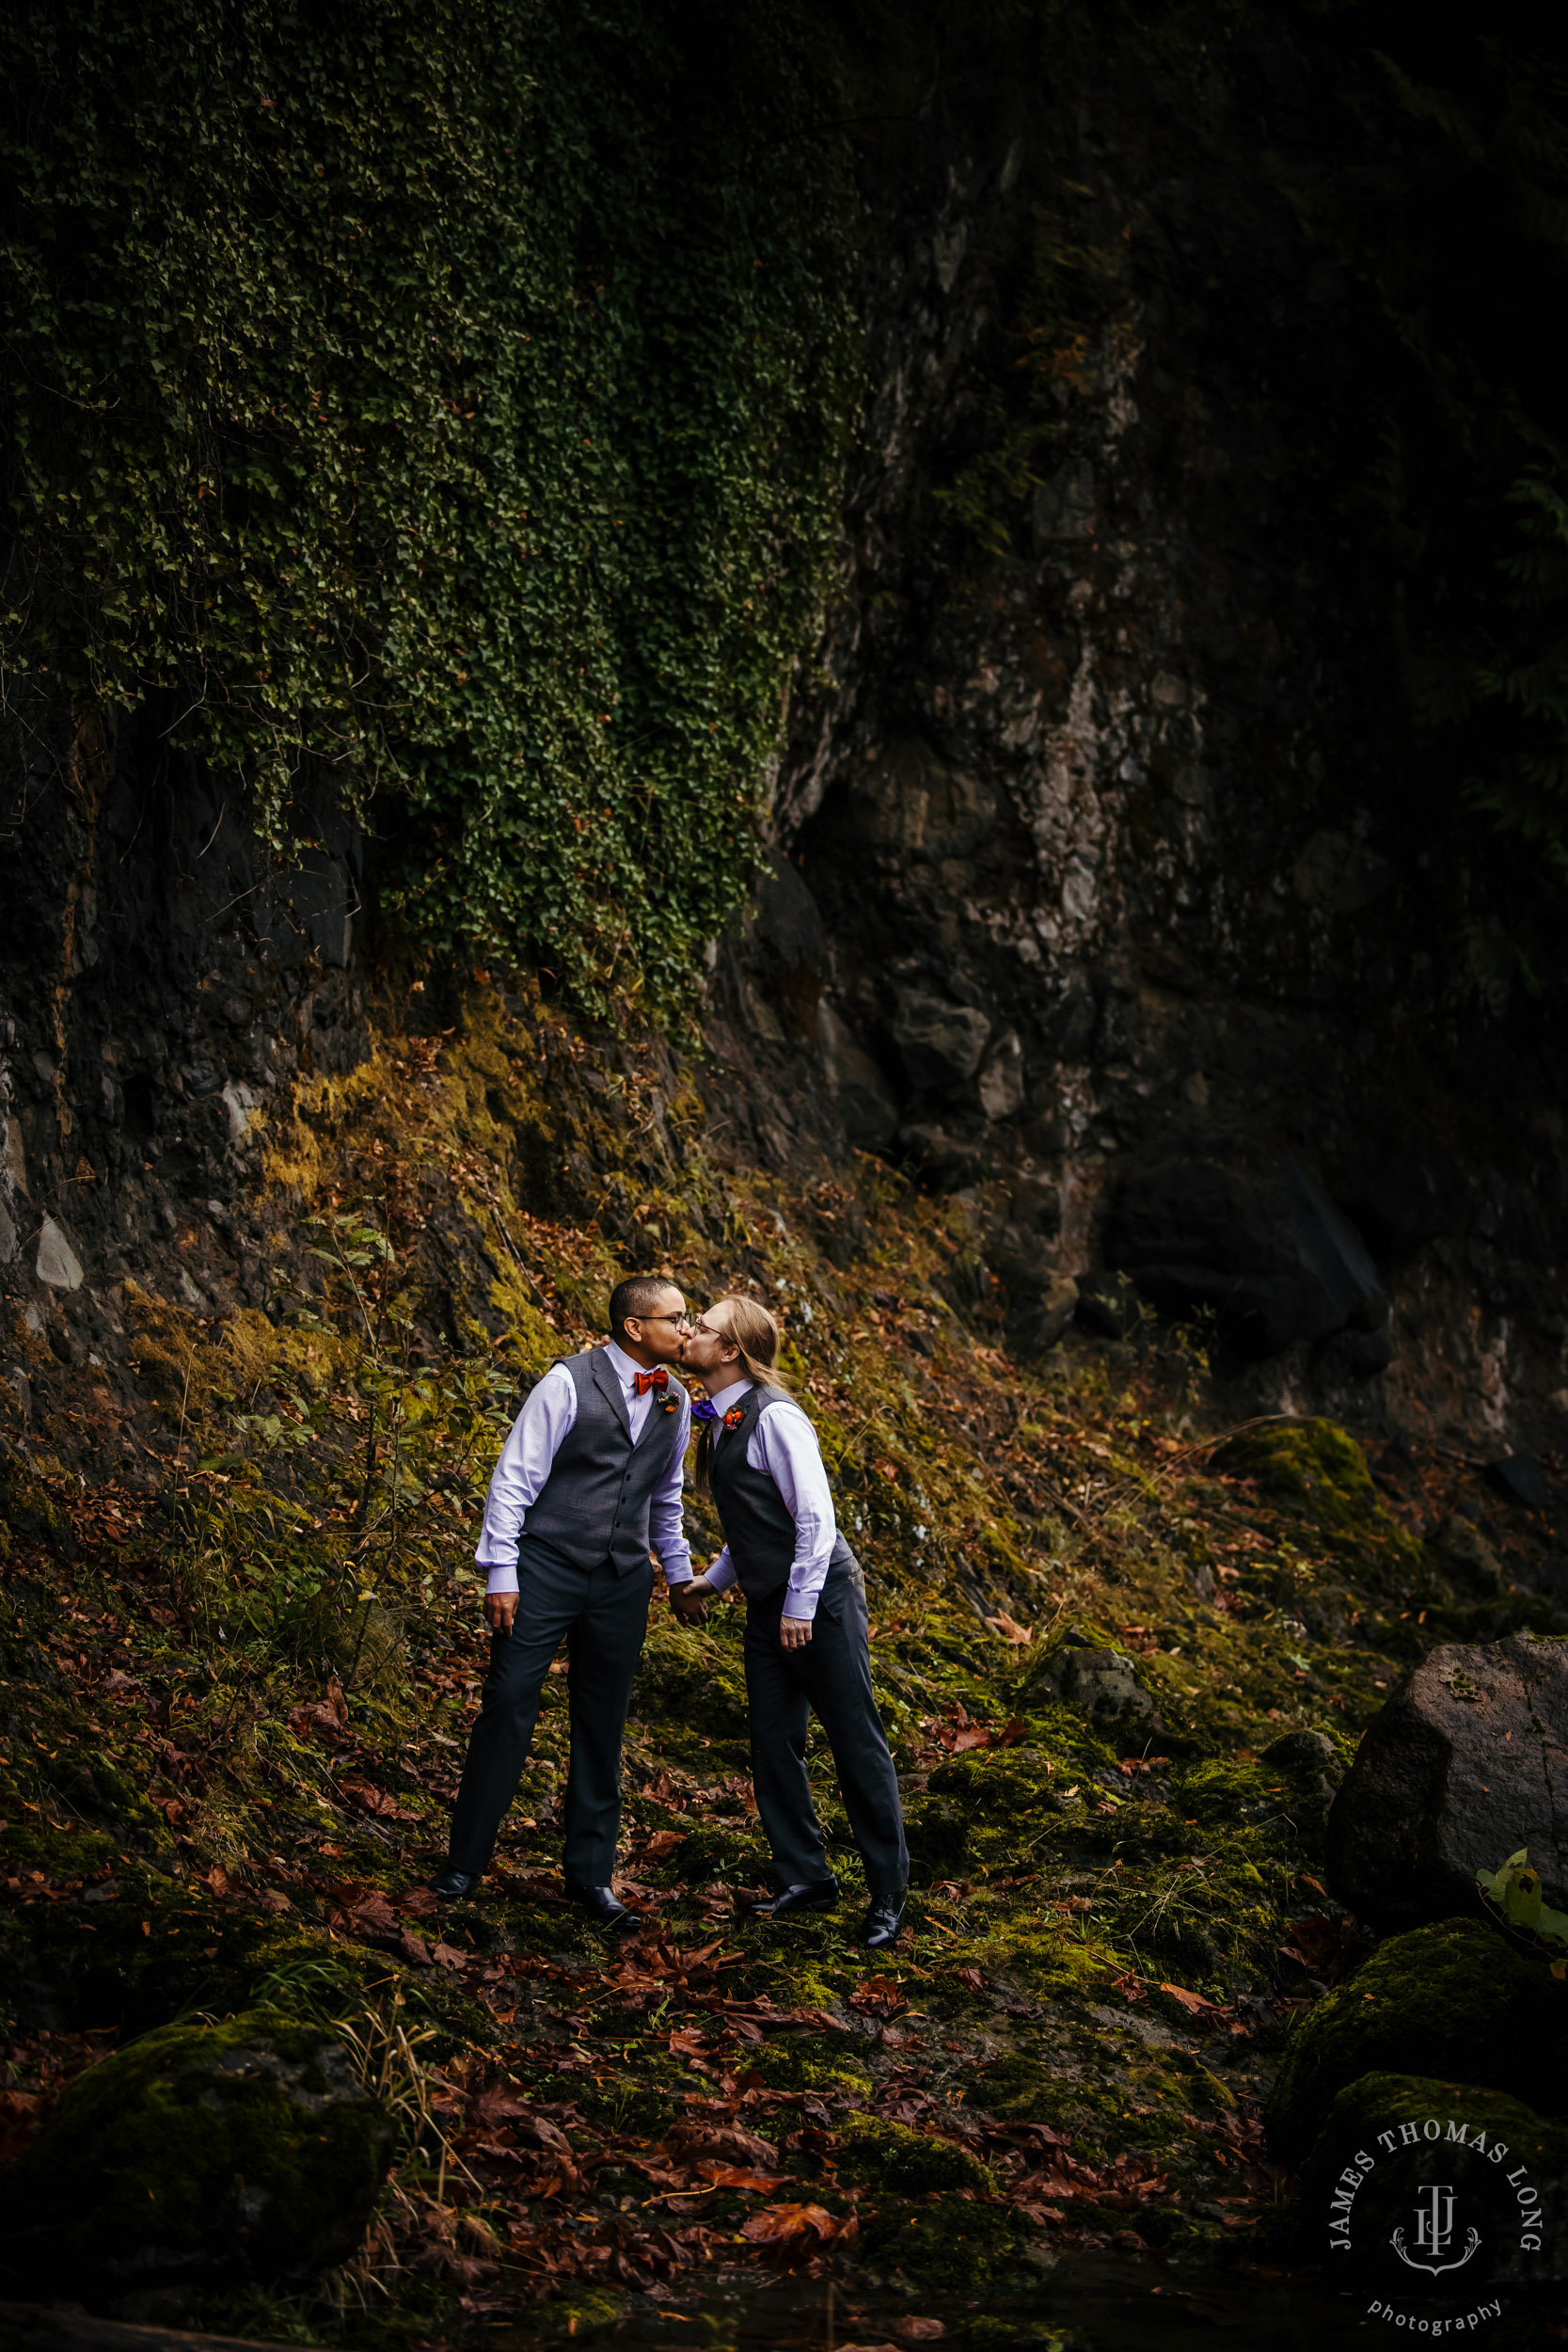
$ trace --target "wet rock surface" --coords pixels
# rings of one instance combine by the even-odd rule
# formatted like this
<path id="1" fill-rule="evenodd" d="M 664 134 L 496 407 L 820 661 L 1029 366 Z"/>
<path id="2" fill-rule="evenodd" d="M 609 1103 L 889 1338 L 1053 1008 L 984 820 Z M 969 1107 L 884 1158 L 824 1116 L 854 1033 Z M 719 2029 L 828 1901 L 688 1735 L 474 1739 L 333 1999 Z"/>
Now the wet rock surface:
<path id="1" fill-rule="evenodd" d="M 1568 1642 L 1520 1635 L 1482 1647 L 1446 1645 L 1434 1649 L 1372 1721 L 1329 1817 L 1326 1855 L 1335 1891 L 1360 1915 L 1378 1928 L 1398 1928 L 1475 1910 L 1477 1869 L 1497 1867 L 1518 1848 L 1527 1848 L 1551 1906 L 1568 1907 Z"/>

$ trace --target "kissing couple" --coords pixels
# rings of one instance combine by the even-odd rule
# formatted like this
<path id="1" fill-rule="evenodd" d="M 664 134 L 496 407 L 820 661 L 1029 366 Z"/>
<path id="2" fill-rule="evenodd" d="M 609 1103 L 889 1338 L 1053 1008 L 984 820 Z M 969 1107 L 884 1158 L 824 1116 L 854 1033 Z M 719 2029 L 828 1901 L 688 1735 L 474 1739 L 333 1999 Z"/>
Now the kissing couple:
<path id="1" fill-rule="evenodd" d="M 611 1887 L 621 1815 L 621 1753 L 631 1684 L 645 1637 L 657 1554 L 679 1621 L 700 1625 L 716 1595 L 737 1583 L 748 1607 L 743 1646 L 753 1788 L 779 1891 L 752 1913 L 766 1919 L 835 1908 L 841 1896 L 812 1801 L 804 1754 L 811 1712 L 823 1724 L 868 1891 L 863 1943 L 876 1950 L 895 1944 L 902 1923 L 909 1868 L 895 1771 L 872 1693 L 864 1575 L 837 1523 L 816 1430 L 778 1373 L 779 1326 L 756 1300 L 732 1294 L 691 1319 L 680 1290 L 659 1278 L 637 1275 L 619 1283 L 609 1301 L 610 1343 L 555 1361 L 525 1400 L 492 1474 L 476 1560 L 486 1572 L 491 1660 L 455 1807 L 449 1858 L 431 1884 L 451 1900 L 476 1890 L 528 1758 L 546 1675 L 564 1640 L 569 1670 L 570 1761 L 564 1804 L 566 1897 L 608 1927 L 640 1923 Z M 694 1575 L 683 1520 L 684 1463 L 694 1421 L 698 1429 L 694 1481 L 716 1505 L 725 1544 L 705 1574 Z M 704 1392 L 694 1406 L 671 1367 L 696 1378 Z"/>

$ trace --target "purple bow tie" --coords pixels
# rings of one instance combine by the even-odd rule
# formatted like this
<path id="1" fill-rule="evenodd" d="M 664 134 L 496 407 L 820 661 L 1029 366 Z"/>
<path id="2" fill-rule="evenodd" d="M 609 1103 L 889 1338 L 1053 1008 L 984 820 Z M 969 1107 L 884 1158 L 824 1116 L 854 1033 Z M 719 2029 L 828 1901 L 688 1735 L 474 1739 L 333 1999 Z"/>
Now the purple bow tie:
<path id="1" fill-rule="evenodd" d="M 691 1411 L 693 1420 L 701 1423 L 708 1423 L 718 1421 L 721 1417 L 716 1406 L 710 1398 L 704 1396 L 692 1401 Z"/>

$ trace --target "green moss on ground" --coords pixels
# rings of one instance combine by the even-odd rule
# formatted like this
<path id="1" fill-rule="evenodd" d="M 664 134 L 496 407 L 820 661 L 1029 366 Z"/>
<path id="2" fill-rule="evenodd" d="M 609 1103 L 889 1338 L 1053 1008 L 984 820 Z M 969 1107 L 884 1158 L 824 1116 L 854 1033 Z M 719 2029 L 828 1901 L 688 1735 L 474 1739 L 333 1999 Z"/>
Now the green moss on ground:
<path id="1" fill-rule="evenodd" d="M 863 2267 L 890 2284 L 973 2295 L 1023 2289 L 1037 2279 L 1041 2265 L 1029 2260 L 1034 2240 L 998 2207 L 942 2192 L 911 2206 L 893 2201 L 883 2207 L 863 2235 L 858 2257 Z"/>
<path id="2" fill-rule="evenodd" d="M 996 2185 L 991 2170 L 964 2145 L 883 2119 L 869 2118 L 849 2122 L 841 2131 L 837 2169 L 841 2179 L 904 2198 L 962 2188 L 981 2196 L 993 2193 Z"/>

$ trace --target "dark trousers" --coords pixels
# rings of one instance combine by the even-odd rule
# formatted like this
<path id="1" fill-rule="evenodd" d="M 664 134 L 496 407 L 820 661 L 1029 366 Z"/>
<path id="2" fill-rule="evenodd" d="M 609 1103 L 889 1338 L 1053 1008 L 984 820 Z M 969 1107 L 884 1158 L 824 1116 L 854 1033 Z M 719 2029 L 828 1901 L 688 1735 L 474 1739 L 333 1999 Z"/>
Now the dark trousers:
<path id="1" fill-rule="evenodd" d="M 909 1868 L 896 1774 L 872 1694 L 863 1574 L 853 1561 L 832 1568 L 818 1601 L 811 1643 L 785 1652 L 779 1637 L 784 1590 L 749 1603 L 744 1641 L 753 1788 L 781 1886 L 822 1882 L 833 1876 L 811 1797 L 804 1756 L 810 1714 L 815 1710 L 829 1740 L 849 1824 L 872 1896 L 903 1896 Z"/>
<path id="2" fill-rule="evenodd" d="M 515 1795 L 531 1747 L 544 1679 L 564 1638 L 569 1662 L 570 1763 L 565 1797 L 564 1875 L 581 1883 L 602 1885 L 610 1883 L 620 1828 L 622 1740 L 633 1676 L 644 1641 L 654 1577 L 651 1566 L 621 1575 L 608 1562 L 589 1569 L 525 1538 L 518 1558 L 519 1602 L 511 1635 L 494 1634 L 481 1712 L 470 1739 L 451 1833 L 451 1862 L 460 1870 L 480 1873 L 490 1861 L 499 1823 Z"/>

